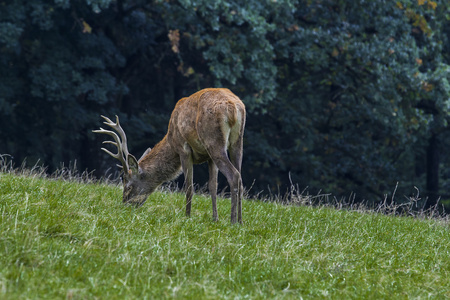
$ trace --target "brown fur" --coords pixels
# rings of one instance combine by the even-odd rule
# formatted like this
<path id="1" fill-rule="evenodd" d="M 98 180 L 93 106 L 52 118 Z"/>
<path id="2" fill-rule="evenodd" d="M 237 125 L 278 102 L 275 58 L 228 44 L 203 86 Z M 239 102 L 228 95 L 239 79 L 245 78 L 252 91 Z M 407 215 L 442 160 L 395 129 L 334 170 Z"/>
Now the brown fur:
<path id="1" fill-rule="evenodd" d="M 219 170 L 224 174 L 228 181 L 231 191 L 231 223 L 242 222 L 241 206 L 243 189 L 241 176 L 242 148 L 246 114 L 244 105 L 241 100 L 228 89 L 216 88 L 209 88 L 197 92 L 189 97 L 180 99 L 174 109 L 171 116 L 166 136 L 152 149 L 147 150 L 138 162 L 132 155 L 128 155 L 127 161 L 129 165 L 124 164 L 124 168 L 129 168 L 129 174 L 123 178 L 124 188 L 123 202 L 139 205 L 143 204 L 147 198 L 159 185 L 176 177 L 183 171 L 185 178 L 186 200 L 186 215 L 190 215 L 192 197 L 193 193 L 193 164 L 208 162 L 210 175 L 209 188 L 211 194 L 214 220 L 218 219 L 216 203 L 217 185 L 217 175 Z"/>

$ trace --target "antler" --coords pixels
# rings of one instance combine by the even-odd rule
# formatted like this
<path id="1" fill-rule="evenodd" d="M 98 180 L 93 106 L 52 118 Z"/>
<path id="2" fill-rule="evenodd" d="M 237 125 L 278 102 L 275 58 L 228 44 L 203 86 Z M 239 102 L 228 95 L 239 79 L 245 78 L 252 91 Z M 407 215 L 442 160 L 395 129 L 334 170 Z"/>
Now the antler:
<path id="1" fill-rule="evenodd" d="M 101 133 L 106 134 L 112 136 L 115 141 L 104 141 L 103 144 L 111 144 L 116 146 L 118 150 L 117 155 L 104 148 L 100 148 L 108 154 L 117 159 L 121 162 L 124 172 L 128 172 L 129 168 L 128 159 L 129 152 L 128 152 L 126 135 L 124 131 L 120 125 L 118 116 L 116 114 L 116 123 L 115 123 L 105 116 L 101 115 L 101 117 L 105 120 L 104 124 L 109 126 L 115 130 L 121 136 L 119 137 L 115 132 L 101 128 L 98 130 L 93 130 L 94 133 Z"/>

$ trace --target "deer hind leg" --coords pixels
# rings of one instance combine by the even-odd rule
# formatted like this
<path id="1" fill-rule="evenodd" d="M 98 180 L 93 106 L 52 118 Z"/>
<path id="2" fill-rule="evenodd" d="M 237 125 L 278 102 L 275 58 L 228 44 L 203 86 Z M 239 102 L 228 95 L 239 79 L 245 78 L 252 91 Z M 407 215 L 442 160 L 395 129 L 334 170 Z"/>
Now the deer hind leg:
<path id="1" fill-rule="evenodd" d="M 231 145 L 229 149 L 230 157 L 232 163 L 239 173 L 238 190 L 238 198 L 237 208 L 238 222 L 242 224 L 242 209 L 243 187 L 241 174 L 241 170 L 243 153 L 243 142 L 242 138 L 239 138 L 235 144 Z"/>
<path id="2" fill-rule="evenodd" d="M 184 181 L 184 188 L 186 195 L 186 217 L 190 217 L 191 208 L 191 204 L 193 195 L 193 163 L 192 159 L 190 155 L 185 155 L 181 157 L 181 162 L 185 180 Z"/>
<path id="3" fill-rule="evenodd" d="M 216 201 L 217 195 L 217 185 L 218 169 L 215 163 L 211 160 L 208 161 L 209 173 L 209 179 L 208 188 L 211 195 L 212 201 L 212 207 L 213 219 L 214 221 L 218 221 L 217 205 Z"/>
<path id="4" fill-rule="evenodd" d="M 242 137 L 238 138 L 236 142 L 230 145 L 229 150 L 230 158 L 232 163 L 239 172 L 240 174 L 241 172 L 242 161 L 243 155 L 243 141 Z"/>
<path id="5" fill-rule="evenodd" d="M 209 127 L 204 127 L 200 126 L 198 129 L 198 134 L 208 154 L 218 169 L 226 177 L 230 187 L 231 197 L 231 223 L 235 223 L 239 222 L 242 223 L 242 214 L 239 209 L 241 206 L 241 187 L 242 185 L 240 172 L 237 167 L 241 168 L 239 162 L 236 168 L 228 157 L 227 150 L 227 145 L 230 135 L 230 128 L 228 128 L 218 120 L 214 119 L 208 121 Z M 240 161 L 242 158 L 236 152 L 233 159 L 237 162 Z M 233 144 L 239 145 L 239 143 L 234 142 Z"/>
<path id="6" fill-rule="evenodd" d="M 221 151 L 210 152 L 210 155 L 213 161 L 217 166 L 221 173 L 225 175 L 229 184 L 231 192 L 231 223 L 235 223 L 237 222 L 242 223 L 242 217 L 238 210 L 241 206 L 239 202 L 241 193 L 240 189 L 241 183 L 241 179 L 239 171 L 236 168 L 230 161 L 224 147 Z"/>

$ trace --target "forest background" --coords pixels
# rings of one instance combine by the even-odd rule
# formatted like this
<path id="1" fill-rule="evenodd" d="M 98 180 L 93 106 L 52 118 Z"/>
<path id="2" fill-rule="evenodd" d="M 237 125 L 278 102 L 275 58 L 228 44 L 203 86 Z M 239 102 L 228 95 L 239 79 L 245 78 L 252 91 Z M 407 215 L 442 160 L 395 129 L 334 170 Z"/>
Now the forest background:
<path id="1" fill-rule="evenodd" d="M 97 177 L 114 170 L 115 161 L 100 150 L 102 139 L 91 132 L 101 125 L 100 114 L 111 117 L 117 114 L 127 134 L 130 151 L 138 157 L 165 135 L 171 111 L 179 99 L 207 87 L 228 87 L 243 100 L 247 108 L 243 170 L 244 183 L 254 193 L 284 192 L 293 183 L 311 193 L 323 192 L 375 203 L 381 201 L 397 187 L 397 195 L 417 194 L 416 186 L 429 205 L 450 199 L 450 157 L 446 154 L 450 146 L 450 2 L 417 0 L 352 0 L 250 0 L 242 1 L 216 0 L 0 0 L 0 152 L 19 165 L 25 160 L 32 165 L 38 161 L 53 170 L 76 161 L 78 170 L 95 170 Z M 207 167 L 195 168 L 195 180 L 201 184 L 207 181 Z"/>

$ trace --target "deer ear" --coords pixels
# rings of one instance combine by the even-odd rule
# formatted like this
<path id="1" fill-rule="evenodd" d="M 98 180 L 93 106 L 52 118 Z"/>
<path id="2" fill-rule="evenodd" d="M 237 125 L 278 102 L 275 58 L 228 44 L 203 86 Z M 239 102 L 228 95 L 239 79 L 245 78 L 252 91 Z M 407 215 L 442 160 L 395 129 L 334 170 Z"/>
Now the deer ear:
<path id="1" fill-rule="evenodd" d="M 151 149 L 152 148 L 148 148 L 143 154 L 139 160 L 139 161 L 143 159 L 144 157 L 150 153 Z"/>
<path id="2" fill-rule="evenodd" d="M 128 162 L 130 170 L 132 173 L 137 175 L 139 170 L 138 162 L 134 156 L 130 154 L 128 154 Z"/>

